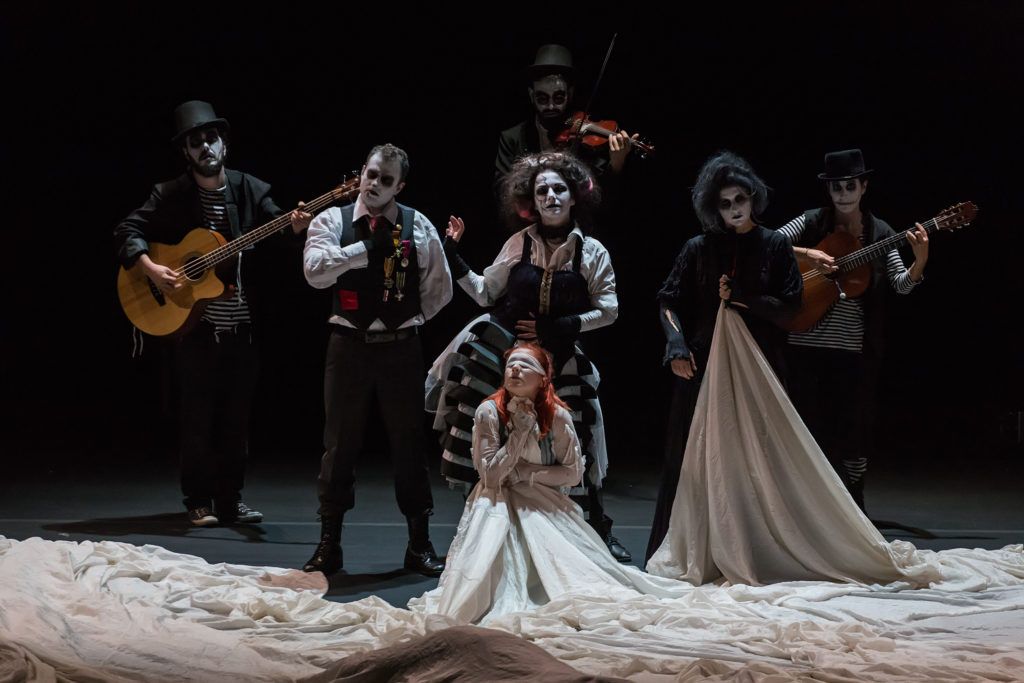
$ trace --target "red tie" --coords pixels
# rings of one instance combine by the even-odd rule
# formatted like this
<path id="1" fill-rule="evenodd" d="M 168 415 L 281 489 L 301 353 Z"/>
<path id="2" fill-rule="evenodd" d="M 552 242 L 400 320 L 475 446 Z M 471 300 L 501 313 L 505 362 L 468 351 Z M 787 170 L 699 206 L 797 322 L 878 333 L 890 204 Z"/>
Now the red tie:
<path id="1" fill-rule="evenodd" d="M 371 230 L 375 232 L 379 228 L 384 228 L 389 225 L 389 221 L 383 216 L 370 216 L 369 219 L 369 223 Z"/>

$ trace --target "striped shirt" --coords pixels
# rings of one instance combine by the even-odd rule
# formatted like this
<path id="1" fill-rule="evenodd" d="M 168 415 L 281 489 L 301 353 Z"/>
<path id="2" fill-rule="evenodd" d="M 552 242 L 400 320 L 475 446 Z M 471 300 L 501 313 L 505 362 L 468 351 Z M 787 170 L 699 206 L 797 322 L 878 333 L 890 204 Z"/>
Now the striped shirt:
<path id="1" fill-rule="evenodd" d="M 834 306 L 809 330 L 789 333 L 787 342 L 793 345 L 846 350 L 861 353 L 863 349 L 864 325 L 863 297 L 839 299 Z M 907 294 L 918 284 L 912 280 L 897 250 L 892 248 L 886 255 L 886 271 L 889 282 L 893 290 L 900 294 Z M 795 245 L 802 236 L 805 228 L 805 216 L 801 215 L 777 230 L 788 236 Z M 859 240 L 864 245 L 864 236 L 860 235 Z"/>
<path id="2" fill-rule="evenodd" d="M 217 330 L 234 328 L 237 324 L 250 322 L 250 314 L 245 292 L 241 284 L 240 271 L 242 255 L 240 252 L 237 261 L 235 275 L 235 295 L 230 299 L 210 301 L 201 319 L 214 325 Z M 206 228 L 215 230 L 230 240 L 231 233 L 226 206 L 226 188 L 222 187 L 216 190 L 210 190 L 200 187 L 200 199 Z"/>

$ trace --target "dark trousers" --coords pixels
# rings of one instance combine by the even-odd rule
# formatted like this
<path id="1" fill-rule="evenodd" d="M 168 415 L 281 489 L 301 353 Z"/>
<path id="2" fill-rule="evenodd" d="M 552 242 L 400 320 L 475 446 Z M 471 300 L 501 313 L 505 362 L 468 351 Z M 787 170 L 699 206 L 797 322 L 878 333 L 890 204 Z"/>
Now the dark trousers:
<path id="1" fill-rule="evenodd" d="M 849 351 L 790 345 L 787 350 L 791 371 L 790 394 L 797 411 L 831 464 L 855 498 L 861 503 L 862 476 L 872 438 L 874 395 L 877 373 L 872 370 L 872 364 L 861 354 Z"/>
<path id="2" fill-rule="evenodd" d="M 324 394 L 326 416 L 324 436 L 325 449 L 318 481 L 319 515 L 337 515 L 353 508 L 355 503 L 355 465 L 367 438 L 387 441 L 394 469 L 396 499 L 403 516 L 414 517 L 431 513 L 433 505 L 422 427 L 424 367 L 421 343 L 418 336 L 391 342 L 370 343 L 337 330 L 331 334 L 326 355 Z M 367 434 L 374 405 L 379 409 L 385 434 Z"/>
<path id="3" fill-rule="evenodd" d="M 181 339 L 177 347 L 180 393 L 180 416 L 179 441 L 183 502 L 188 509 L 211 505 L 215 500 L 219 506 L 228 505 L 241 499 L 247 450 L 249 419 L 259 366 L 257 350 L 252 341 L 248 325 L 240 326 L 237 331 L 214 332 L 212 325 L 201 323 L 196 329 Z"/>
<path id="4" fill-rule="evenodd" d="M 703 369 L 706 362 L 706 356 L 698 360 L 698 372 L 694 378 L 687 380 L 674 375 L 673 390 L 665 441 L 665 452 L 664 463 L 651 531 L 645 555 L 645 564 L 661 545 L 668 530 L 690 429 L 703 376 Z"/>

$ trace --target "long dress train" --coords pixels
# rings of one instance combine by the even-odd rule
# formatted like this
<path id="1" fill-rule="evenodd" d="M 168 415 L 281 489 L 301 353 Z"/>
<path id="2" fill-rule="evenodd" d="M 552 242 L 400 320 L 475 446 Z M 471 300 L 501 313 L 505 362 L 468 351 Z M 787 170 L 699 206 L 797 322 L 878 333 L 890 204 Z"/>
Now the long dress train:
<path id="1" fill-rule="evenodd" d="M 666 598 L 681 597 L 693 590 L 688 584 L 651 575 L 615 560 L 598 534 L 584 519 L 581 509 L 561 489 L 577 483 L 582 473 L 582 457 L 570 413 L 559 406 L 549 435 L 540 441 L 511 434 L 505 439 L 494 401 L 486 401 L 477 409 L 473 434 L 473 458 L 481 477 L 469 497 L 448 554 L 447 565 L 437 588 L 409 602 L 412 611 L 442 614 L 463 622 L 478 622 L 511 613 L 529 611 L 565 596 L 590 596 L 627 601 L 648 594 Z M 518 461 L 534 465 L 531 476 L 511 485 L 501 482 Z"/>
<path id="2" fill-rule="evenodd" d="M 821 580 L 883 584 L 901 580 L 917 586 L 940 580 L 939 570 L 929 556 L 905 541 L 887 542 L 858 508 L 803 423 L 738 313 L 723 304 L 719 310 L 707 368 L 690 431 L 667 536 L 646 566 L 650 573 L 701 584 L 724 577 L 730 583 L 756 585 L 799 580 Z"/>

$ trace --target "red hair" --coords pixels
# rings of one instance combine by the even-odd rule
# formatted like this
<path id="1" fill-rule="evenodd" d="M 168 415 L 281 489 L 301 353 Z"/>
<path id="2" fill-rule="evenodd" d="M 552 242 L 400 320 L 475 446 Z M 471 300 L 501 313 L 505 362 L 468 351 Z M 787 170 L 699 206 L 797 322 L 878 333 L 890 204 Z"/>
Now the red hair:
<path id="1" fill-rule="evenodd" d="M 503 356 L 506 360 L 514 352 L 526 352 L 535 358 L 541 365 L 545 372 L 541 385 L 534 400 L 534 406 L 537 413 L 537 423 L 542 437 L 548 434 L 552 426 L 556 405 L 568 409 L 567 404 L 555 394 L 552 382 L 552 362 L 547 352 L 535 343 L 526 343 L 508 349 Z M 507 406 L 512 396 L 503 385 L 499 390 L 486 399 L 495 401 L 500 419 L 502 424 L 507 424 L 509 420 Z"/>

